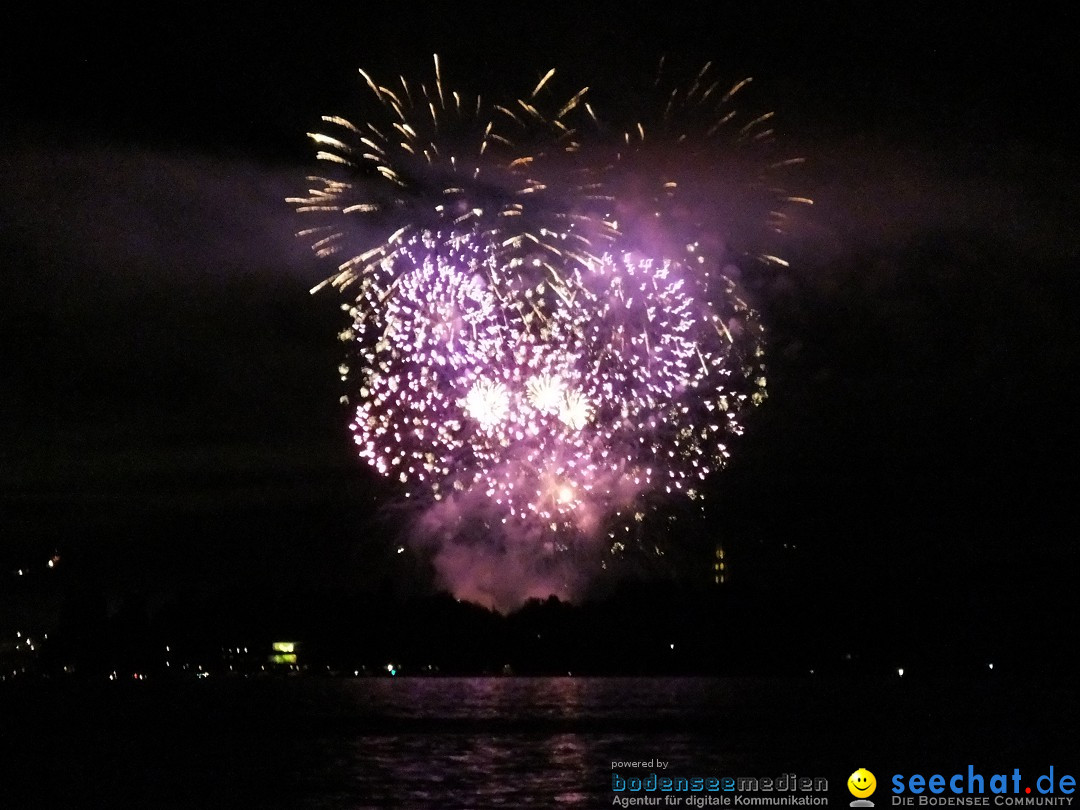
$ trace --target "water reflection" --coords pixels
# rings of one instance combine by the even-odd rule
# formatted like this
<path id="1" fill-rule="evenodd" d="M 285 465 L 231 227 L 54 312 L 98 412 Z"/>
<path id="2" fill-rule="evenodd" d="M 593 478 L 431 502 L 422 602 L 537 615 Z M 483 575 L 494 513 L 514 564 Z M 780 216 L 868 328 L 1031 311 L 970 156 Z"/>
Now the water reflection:
<path id="1" fill-rule="evenodd" d="M 306 794 L 313 807 L 469 807 L 474 809 L 516 807 L 589 807 L 610 805 L 612 763 L 663 759 L 672 774 L 832 774 L 837 763 L 886 756 L 909 749 L 925 760 L 927 731 L 909 723 L 929 697 L 890 687 L 841 683 L 826 685 L 809 679 L 583 678 L 433 678 L 429 679 L 372 679 L 332 683 L 338 706 L 348 703 L 348 722 L 317 741 L 326 754 L 306 762 L 312 790 Z M 874 716 L 851 716 L 851 703 L 877 706 Z M 978 739 L 966 723 L 963 730 L 968 739 Z M 350 755 L 341 759 L 343 743 Z"/>
<path id="2" fill-rule="evenodd" d="M 328 755 L 309 777 L 327 782 L 310 794 L 316 807 L 467 807 L 474 808 L 538 807 L 587 808 L 609 800 L 612 761 L 663 756 L 666 760 L 703 765 L 702 731 L 715 728 L 717 702 L 716 681 L 696 680 L 541 678 L 389 679 L 338 682 L 359 725 L 343 759 L 337 735 L 318 741 Z M 651 731 L 645 743 L 641 728 Z"/>
<path id="3" fill-rule="evenodd" d="M 969 761 L 1007 762 L 1035 768 L 1080 757 L 1074 726 L 1076 702 L 1071 683 L 1038 690 L 997 678 L 978 682 L 936 683 L 908 679 L 865 684 L 820 679 L 564 678 L 388 678 L 340 679 L 310 677 L 293 679 L 223 679 L 125 689 L 60 689 L 47 684 L 0 699 L 0 750 L 18 778 L 5 778 L 4 789 L 9 806 L 98 806 L 108 796 L 113 806 L 167 807 L 408 808 L 569 808 L 611 806 L 611 771 L 621 763 L 664 759 L 671 775 L 712 774 L 777 775 L 784 772 L 845 778 L 855 762 L 888 762 L 900 773 L 963 754 Z M 872 711 L 852 712 L 851 706 L 873 707 Z"/>

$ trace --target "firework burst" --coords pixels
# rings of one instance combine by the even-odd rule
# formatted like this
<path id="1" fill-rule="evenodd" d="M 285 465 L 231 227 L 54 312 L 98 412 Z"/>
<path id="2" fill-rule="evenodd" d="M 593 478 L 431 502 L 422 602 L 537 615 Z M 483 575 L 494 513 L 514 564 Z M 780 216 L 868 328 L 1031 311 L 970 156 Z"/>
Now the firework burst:
<path id="1" fill-rule="evenodd" d="M 773 111 L 749 112 L 738 104 L 754 84 L 750 76 L 731 83 L 718 77 L 709 62 L 684 80 L 661 59 L 652 82 L 641 93 L 647 99 L 628 115 L 605 124 L 610 159 L 596 169 L 596 183 L 605 189 L 609 204 L 604 215 L 615 221 L 626 243 L 660 255 L 683 258 L 710 267 L 751 259 L 771 265 L 787 264 L 769 248 L 773 236 L 784 234 L 794 209 L 813 203 L 809 198 L 795 194 L 788 188 L 792 172 L 804 159 L 784 154 L 777 145 Z"/>
<path id="2" fill-rule="evenodd" d="M 327 282 L 356 291 L 345 332 L 351 358 L 342 368 L 354 410 L 351 426 L 360 456 L 379 473 L 398 481 L 423 515 L 417 526 L 438 543 L 433 561 L 454 592 L 507 607 L 544 587 L 566 596 L 580 582 L 580 571 L 601 566 L 607 555 L 628 550 L 627 532 L 640 539 L 645 516 L 671 497 L 700 498 L 702 482 L 726 463 L 730 439 L 742 432 L 742 413 L 766 398 L 763 332 L 757 315 L 723 265 L 732 260 L 730 227 L 716 220 L 720 143 L 757 144 L 769 141 L 768 114 L 742 122 L 729 106 L 745 82 L 724 90 L 702 70 L 687 90 L 668 92 L 656 127 L 637 121 L 614 143 L 580 90 L 560 103 L 547 91 L 553 72 L 543 75 L 528 95 L 488 107 L 478 97 L 445 90 L 437 57 L 433 82 L 385 86 L 362 74 L 378 114 L 361 126 L 338 117 L 325 119 L 337 135 L 312 135 L 321 158 L 342 173 L 322 179 L 294 205 L 323 222 L 304 232 L 320 254 L 338 256 L 338 270 Z M 768 201 L 800 199 L 755 179 L 737 182 Z M 515 587 L 492 576 L 495 559 L 517 572 Z M 784 214 L 774 205 L 761 216 L 774 229 Z M 467 572 L 484 570 L 484 586 Z M 775 264 L 771 253 L 752 254 Z"/>
<path id="3" fill-rule="evenodd" d="M 691 267 L 633 256 L 604 257 L 567 275 L 575 297 L 545 315 L 539 328 L 532 307 L 505 306 L 502 302 L 519 295 L 516 268 L 499 263 L 496 248 L 477 236 L 424 233 L 411 238 L 363 280 L 348 339 L 354 344 L 359 395 L 352 427 L 360 455 L 380 473 L 397 479 L 424 502 L 482 497 L 500 523 L 563 548 L 604 526 L 613 540 L 617 523 L 634 520 L 668 495 L 699 496 L 701 482 L 726 463 L 729 439 L 742 431 L 739 415 L 746 405 L 760 403 L 765 397 L 760 328 L 755 314 L 737 295 L 726 299 L 724 311 L 691 296 Z"/>
<path id="4" fill-rule="evenodd" d="M 403 76 L 385 85 L 360 70 L 372 114 L 360 125 L 340 116 L 323 116 L 324 131 L 308 133 L 327 172 L 307 179 L 313 184 L 304 196 L 288 198 L 297 210 L 322 221 L 301 233 L 312 240 L 318 256 L 338 258 L 338 271 L 326 282 L 343 288 L 359 279 L 400 248 L 409 235 L 449 229 L 487 234 L 502 257 L 530 257 L 529 264 L 557 277 L 565 263 L 589 260 L 596 255 L 596 245 L 614 237 L 614 227 L 601 217 L 579 213 L 575 202 L 590 196 L 583 187 L 567 187 L 565 164 L 580 148 L 579 128 L 595 122 L 584 87 L 560 102 L 549 91 L 555 71 L 550 69 L 527 95 L 505 103 L 488 104 L 478 95 L 445 87 L 439 57 L 435 56 L 433 74 L 428 81 L 411 82 Z"/>

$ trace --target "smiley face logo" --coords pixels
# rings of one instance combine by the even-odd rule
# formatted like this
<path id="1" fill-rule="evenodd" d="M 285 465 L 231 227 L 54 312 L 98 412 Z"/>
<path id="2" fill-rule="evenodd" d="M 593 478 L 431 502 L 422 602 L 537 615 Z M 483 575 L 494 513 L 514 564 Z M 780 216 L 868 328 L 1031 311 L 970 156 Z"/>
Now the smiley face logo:
<path id="1" fill-rule="evenodd" d="M 857 798 L 862 799 L 866 798 L 873 794 L 876 788 L 876 778 L 872 773 L 864 768 L 860 768 L 852 773 L 847 782 L 848 788 L 851 794 Z"/>

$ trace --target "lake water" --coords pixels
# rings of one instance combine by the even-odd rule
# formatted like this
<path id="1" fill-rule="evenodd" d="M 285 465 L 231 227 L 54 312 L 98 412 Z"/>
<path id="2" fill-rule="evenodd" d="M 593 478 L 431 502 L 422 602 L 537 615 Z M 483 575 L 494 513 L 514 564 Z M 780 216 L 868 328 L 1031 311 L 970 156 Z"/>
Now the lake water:
<path id="1" fill-rule="evenodd" d="M 301 678 L 92 685 L 29 684 L 0 689 L 0 807 L 62 807 L 519 808 L 611 807 L 613 762 L 664 760 L 671 775 L 778 776 L 784 772 L 829 779 L 830 805 L 847 807 L 846 778 L 857 766 L 879 771 L 879 779 L 893 772 L 952 772 L 971 763 L 989 773 L 1051 765 L 1077 773 L 1076 691 L 1069 685 L 1043 686 L 995 680 L 936 683 L 901 682 L 851 683 L 815 679 L 657 678 Z M 617 774 L 643 776 L 652 769 L 615 766 Z"/>

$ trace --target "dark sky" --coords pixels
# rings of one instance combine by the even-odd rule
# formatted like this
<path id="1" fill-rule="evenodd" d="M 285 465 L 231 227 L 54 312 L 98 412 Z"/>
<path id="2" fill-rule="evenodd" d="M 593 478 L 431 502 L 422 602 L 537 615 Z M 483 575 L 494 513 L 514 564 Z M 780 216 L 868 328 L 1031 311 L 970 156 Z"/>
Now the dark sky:
<path id="1" fill-rule="evenodd" d="M 1076 13 L 1043 9 L 1037 4 L 975 12 L 928 3 L 883 3 L 872 9 L 857 3 L 751 3 L 677 2 L 528 6 L 508 3 L 497 9 L 460 4 L 451 12 L 418 3 L 325 3 L 316 10 L 304 3 L 196 14 L 182 6 L 163 7 L 149 16 L 87 8 L 6 26 L 4 104 L 15 112 L 6 122 L 37 140 L 46 133 L 71 144 L 93 139 L 212 150 L 240 158 L 284 160 L 306 152 L 301 136 L 314 117 L 352 97 L 357 66 L 414 76 L 435 51 L 443 55 L 448 78 L 474 79 L 484 93 L 519 88 L 553 65 L 565 73 L 569 83 L 588 84 L 604 93 L 629 83 L 662 54 L 695 66 L 709 60 L 731 76 L 754 75 L 769 86 L 790 127 L 799 132 L 811 120 L 828 131 L 896 130 L 940 136 L 953 131 L 979 141 L 1015 134 L 1069 142 L 1066 122 L 1078 72 L 1070 49 Z"/>
<path id="2" fill-rule="evenodd" d="M 235 582 L 365 582 L 387 570 L 375 505 L 384 501 L 380 488 L 353 458 L 338 397 L 338 298 L 306 292 L 328 272 L 293 235 L 298 226 L 283 197 L 301 191 L 313 161 L 305 135 L 323 114 L 346 110 L 359 91 L 358 66 L 389 75 L 426 73 L 437 50 L 447 81 L 488 93 L 527 87 L 553 65 L 568 88 L 588 85 L 615 110 L 628 104 L 660 55 L 690 67 L 712 60 L 719 75 L 755 76 L 755 100 L 777 111 L 781 137 L 810 161 L 801 182 L 818 204 L 785 246 L 793 268 L 758 286 L 759 304 L 771 328 L 771 397 L 715 488 L 716 515 L 750 560 L 756 548 L 802 543 L 799 565 L 825 594 L 880 591 L 915 604 L 928 627 L 940 611 L 961 610 L 958 629 L 998 618 L 1017 636 L 1064 613 L 1077 558 L 1071 505 L 1078 420 L 1075 414 L 1078 153 L 1070 121 L 1077 102 L 1073 12 L 961 10 L 930 3 L 698 3 L 507 5 L 497 12 L 421 4 L 284 4 L 196 14 L 179 5 L 138 15 L 90 9 L 42 11 L 0 33 L 0 438 L 0 627 L 40 604 L 49 585 L 18 584 L 9 571 L 42 568 L 55 547 L 82 576 L 121 591 L 213 588 Z"/>

